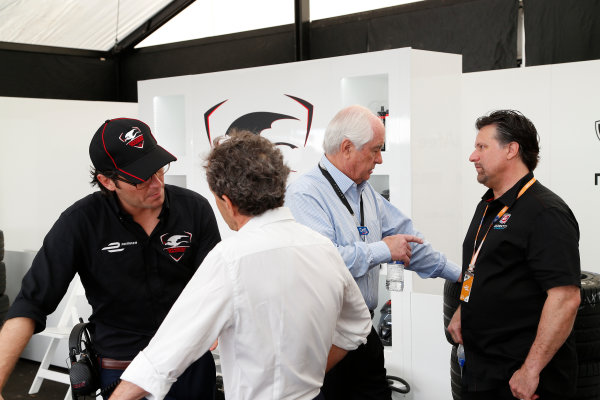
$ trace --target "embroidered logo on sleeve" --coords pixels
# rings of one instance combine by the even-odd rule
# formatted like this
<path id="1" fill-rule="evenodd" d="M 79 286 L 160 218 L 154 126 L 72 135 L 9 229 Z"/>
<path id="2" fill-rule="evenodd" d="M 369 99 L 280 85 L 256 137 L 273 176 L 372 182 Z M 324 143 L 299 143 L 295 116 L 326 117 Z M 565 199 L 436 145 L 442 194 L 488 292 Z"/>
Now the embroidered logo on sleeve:
<path id="1" fill-rule="evenodd" d="M 178 262 L 183 256 L 187 248 L 189 248 L 191 243 L 192 238 L 192 234 L 184 231 L 184 234 L 174 234 L 166 233 L 160 236 L 160 240 L 164 246 L 163 250 L 167 252 L 172 259 Z"/>

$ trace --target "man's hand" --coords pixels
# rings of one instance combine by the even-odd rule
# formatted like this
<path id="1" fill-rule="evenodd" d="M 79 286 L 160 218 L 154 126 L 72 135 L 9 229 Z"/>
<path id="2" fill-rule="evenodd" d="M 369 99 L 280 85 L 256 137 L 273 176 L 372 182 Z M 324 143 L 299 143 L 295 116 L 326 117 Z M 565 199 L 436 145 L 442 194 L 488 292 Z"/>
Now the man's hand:
<path id="1" fill-rule="evenodd" d="M 209 351 L 214 351 L 218 346 L 218 339 L 217 339 L 210 348 Z M 2 400 L 1 398 L 0 400 Z"/>
<path id="2" fill-rule="evenodd" d="M 461 306 L 459 305 L 452 318 L 448 325 L 447 329 L 452 338 L 455 342 L 459 344 L 463 344 L 462 334 L 461 327 Z"/>
<path id="3" fill-rule="evenodd" d="M 422 244 L 423 240 L 417 236 L 404 234 L 397 234 L 384 237 L 382 240 L 388 247 L 390 251 L 392 260 L 397 261 L 403 261 L 405 266 L 405 267 L 409 267 L 410 259 L 412 255 L 412 249 L 410 243 L 415 243 Z"/>
<path id="4" fill-rule="evenodd" d="M 540 396 L 534 393 L 537 388 L 539 383 L 539 375 L 534 371 L 528 370 L 523 366 L 514 373 L 509 382 L 509 383 L 513 396 L 519 399 L 526 400 L 536 400 Z"/>
<path id="5" fill-rule="evenodd" d="M 348 351 L 345 350 L 337 346 L 332 344 L 330 351 L 328 355 L 326 367 L 326 372 L 330 371 L 335 365 L 345 357 L 348 352 Z"/>

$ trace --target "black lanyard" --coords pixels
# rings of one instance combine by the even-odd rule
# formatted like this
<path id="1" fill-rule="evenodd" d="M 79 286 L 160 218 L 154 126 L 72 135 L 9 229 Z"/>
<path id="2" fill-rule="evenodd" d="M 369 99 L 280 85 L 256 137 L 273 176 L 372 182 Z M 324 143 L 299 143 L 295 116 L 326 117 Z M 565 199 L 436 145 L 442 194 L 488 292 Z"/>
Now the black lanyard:
<path id="1" fill-rule="evenodd" d="M 347 199 L 337 184 L 329 172 L 319 163 L 318 165 L 320 170 L 325 177 L 329 182 L 333 188 L 337 195 L 353 217 L 354 217 L 354 212 L 349 203 Z M 360 209 L 361 219 L 360 224 L 362 228 L 364 225 L 364 214 L 362 192 L 360 198 Z"/>

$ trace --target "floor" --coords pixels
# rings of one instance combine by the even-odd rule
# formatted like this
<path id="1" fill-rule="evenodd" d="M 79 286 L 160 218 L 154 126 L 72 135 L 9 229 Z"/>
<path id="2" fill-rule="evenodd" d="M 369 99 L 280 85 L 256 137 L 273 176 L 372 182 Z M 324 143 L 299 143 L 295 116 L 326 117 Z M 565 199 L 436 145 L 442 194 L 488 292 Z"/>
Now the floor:
<path id="1" fill-rule="evenodd" d="M 38 393 L 31 395 L 28 394 L 29 390 L 39 366 L 38 362 L 22 359 L 20 359 L 15 368 L 2 393 L 5 400 L 21 399 L 64 400 L 69 385 L 49 380 L 44 380 Z M 66 372 L 65 369 L 56 368 L 57 371 Z"/>

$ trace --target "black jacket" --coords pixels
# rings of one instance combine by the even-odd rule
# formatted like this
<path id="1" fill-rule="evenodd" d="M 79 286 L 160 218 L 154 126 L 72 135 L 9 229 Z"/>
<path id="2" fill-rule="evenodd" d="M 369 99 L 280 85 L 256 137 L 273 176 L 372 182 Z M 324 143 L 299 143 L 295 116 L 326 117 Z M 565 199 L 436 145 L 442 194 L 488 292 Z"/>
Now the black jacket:
<path id="1" fill-rule="evenodd" d="M 116 196 L 108 197 L 96 192 L 83 198 L 64 211 L 49 232 L 23 281 L 21 290 L 8 313 L 7 318 L 22 317 L 32 318 L 36 322 L 35 333 L 45 329 L 46 317 L 54 311 L 65 294 L 75 273 L 79 274 L 92 310 L 90 321 L 94 322 L 96 348 L 102 356 L 120 359 L 131 359 L 146 346 L 173 304 L 206 255 L 221 240 L 213 210 L 207 200 L 196 192 L 165 184 L 165 200 L 158 224 L 150 236 L 127 214 L 120 209 Z"/>

